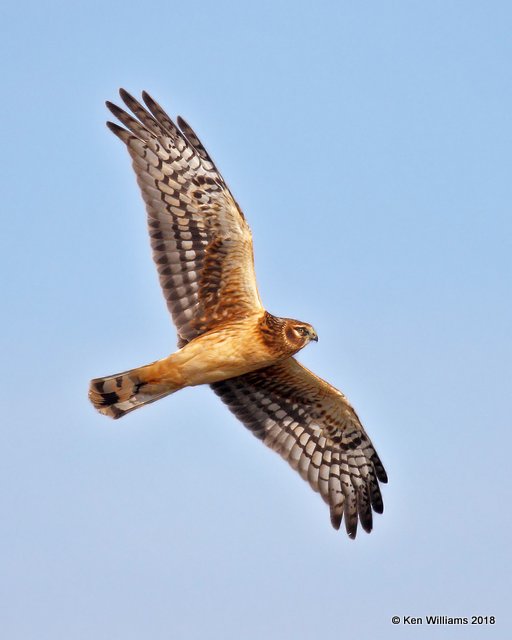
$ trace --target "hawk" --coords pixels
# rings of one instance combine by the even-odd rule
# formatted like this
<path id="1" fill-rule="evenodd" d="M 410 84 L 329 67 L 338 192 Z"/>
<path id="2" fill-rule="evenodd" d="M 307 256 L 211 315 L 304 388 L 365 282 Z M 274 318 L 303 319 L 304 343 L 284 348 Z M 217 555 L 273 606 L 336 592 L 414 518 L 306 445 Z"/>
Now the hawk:
<path id="1" fill-rule="evenodd" d="M 208 384 L 238 419 L 266 445 L 281 455 L 329 505 L 332 525 L 339 530 L 343 518 L 348 537 L 355 538 L 359 521 L 366 532 L 372 531 L 372 510 L 382 514 L 383 504 L 379 483 L 387 483 L 387 474 L 354 409 L 341 392 L 301 365 L 293 356 L 310 342 L 319 340 L 313 327 L 306 322 L 274 316 L 264 309 L 257 290 L 251 231 L 241 210 L 211 158 L 191 127 L 179 116 L 176 125 L 156 101 L 143 91 L 143 105 L 122 88 L 119 95 L 133 115 L 108 101 L 106 106 L 123 126 L 108 121 L 107 126 L 127 147 L 146 206 L 151 244 L 164 295 L 178 334 L 178 351 L 158 361 L 124 372 L 90 381 L 89 398 L 99 412 L 115 419 L 188 386 Z"/>

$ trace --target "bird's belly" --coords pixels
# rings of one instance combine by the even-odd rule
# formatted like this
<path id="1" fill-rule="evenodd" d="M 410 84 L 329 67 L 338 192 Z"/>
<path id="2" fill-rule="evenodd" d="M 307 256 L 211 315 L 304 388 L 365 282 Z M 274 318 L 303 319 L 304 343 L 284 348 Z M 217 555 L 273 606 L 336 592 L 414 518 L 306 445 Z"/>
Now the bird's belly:
<path id="1" fill-rule="evenodd" d="M 274 363 L 267 351 L 255 337 L 253 333 L 224 331 L 200 336 L 169 357 L 169 364 L 183 376 L 184 386 L 193 386 L 201 384 L 208 384 L 244 374 Z"/>

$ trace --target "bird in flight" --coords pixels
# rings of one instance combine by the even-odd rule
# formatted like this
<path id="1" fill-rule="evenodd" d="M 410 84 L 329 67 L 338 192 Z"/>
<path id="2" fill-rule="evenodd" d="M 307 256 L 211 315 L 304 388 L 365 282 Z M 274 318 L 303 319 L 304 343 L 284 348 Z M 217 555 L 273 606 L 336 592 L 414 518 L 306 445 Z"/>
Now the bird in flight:
<path id="1" fill-rule="evenodd" d="M 89 398 L 99 412 L 115 419 L 188 386 L 207 384 L 250 431 L 289 463 L 329 505 L 332 527 L 339 529 L 343 518 L 348 536 L 355 538 L 358 524 L 369 533 L 373 525 L 372 510 L 382 514 L 383 504 L 379 483 L 387 483 L 386 472 L 354 409 L 341 392 L 300 364 L 293 356 L 311 341 L 318 341 L 316 330 L 306 322 L 273 316 L 263 307 L 256 285 L 251 231 L 243 214 L 211 158 L 190 126 L 179 116 L 176 124 L 146 92 L 142 93 L 144 105 L 121 88 L 120 96 L 133 115 L 108 101 L 106 106 L 123 126 L 109 121 L 107 127 L 126 145 L 146 206 L 151 245 L 165 299 L 178 333 L 178 351 L 158 361 L 124 372 L 90 381 Z"/>

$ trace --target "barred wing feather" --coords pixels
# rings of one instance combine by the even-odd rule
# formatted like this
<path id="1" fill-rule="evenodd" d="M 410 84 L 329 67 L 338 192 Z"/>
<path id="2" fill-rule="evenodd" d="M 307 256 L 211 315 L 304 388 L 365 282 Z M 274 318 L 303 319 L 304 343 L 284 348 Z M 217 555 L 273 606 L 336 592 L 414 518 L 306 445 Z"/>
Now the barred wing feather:
<path id="1" fill-rule="evenodd" d="M 149 230 L 154 257 L 164 295 L 182 344 L 224 322 L 246 317 L 262 307 L 255 278 L 251 232 L 240 209 L 204 147 L 188 124 L 179 118 L 180 129 L 148 94 L 143 93 L 144 106 L 122 89 L 119 94 L 136 118 L 108 101 L 107 106 L 124 127 L 109 121 L 108 126 L 127 146 L 147 210 Z"/>
<path id="2" fill-rule="evenodd" d="M 238 377 L 215 383 L 211 387 L 233 413 L 259 438 L 269 447 L 281 455 L 322 497 L 329 506 L 333 526 L 338 530 L 344 517 L 347 534 L 354 539 L 359 521 L 366 532 L 372 531 L 372 510 L 381 514 L 384 507 L 378 482 L 387 483 L 387 475 L 379 458 L 357 415 L 343 394 L 305 368 L 292 357 L 278 364 Z"/>

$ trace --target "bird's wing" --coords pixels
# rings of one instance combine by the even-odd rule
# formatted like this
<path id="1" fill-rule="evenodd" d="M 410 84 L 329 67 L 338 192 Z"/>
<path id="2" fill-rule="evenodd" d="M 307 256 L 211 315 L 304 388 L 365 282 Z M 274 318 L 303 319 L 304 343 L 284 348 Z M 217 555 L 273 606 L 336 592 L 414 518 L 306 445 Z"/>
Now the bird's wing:
<path id="1" fill-rule="evenodd" d="M 120 90 L 121 97 L 136 118 L 108 101 L 107 106 L 125 128 L 111 122 L 106 124 L 127 146 L 147 210 L 149 230 L 154 260 L 157 266 L 161 285 L 181 342 L 186 342 L 224 322 L 245 317 L 262 308 L 255 278 L 251 232 L 240 209 L 210 157 L 193 131 L 182 119 L 178 118 L 178 127 L 152 98 L 143 91 L 144 106 L 124 90 Z"/>
<path id="2" fill-rule="evenodd" d="M 364 530 L 368 532 L 372 530 L 372 510 L 382 514 L 383 505 L 379 484 L 388 482 L 386 472 L 356 413 L 342 393 L 310 372 L 292 357 L 281 363 L 211 385 L 213 390 L 252 433 L 284 458 L 329 504 L 332 524 L 338 530 L 344 516 L 346 531 L 351 538 L 355 537 L 359 519 Z"/>

